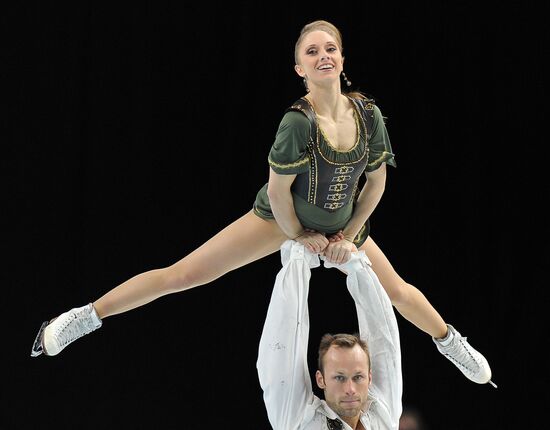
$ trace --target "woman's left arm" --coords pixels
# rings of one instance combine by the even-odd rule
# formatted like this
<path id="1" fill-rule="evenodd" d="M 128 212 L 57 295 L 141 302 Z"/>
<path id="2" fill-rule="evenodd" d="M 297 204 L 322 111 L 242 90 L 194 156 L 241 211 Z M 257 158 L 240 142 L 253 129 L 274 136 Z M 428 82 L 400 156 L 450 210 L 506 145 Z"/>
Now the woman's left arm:
<path id="1" fill-rule="evenodd" d="M 343 231 L 344 238 L 352 242 L 367 220 L 372 214 L 380 201 L 385 189 L 386 177 L 386 164 L 383 162 L 379 168 L 371 172 L 366 172 L 367 180 L 361 191 L 359 196 L 355 204 L 355 209 L 352 217 L 345 227 Z"/>

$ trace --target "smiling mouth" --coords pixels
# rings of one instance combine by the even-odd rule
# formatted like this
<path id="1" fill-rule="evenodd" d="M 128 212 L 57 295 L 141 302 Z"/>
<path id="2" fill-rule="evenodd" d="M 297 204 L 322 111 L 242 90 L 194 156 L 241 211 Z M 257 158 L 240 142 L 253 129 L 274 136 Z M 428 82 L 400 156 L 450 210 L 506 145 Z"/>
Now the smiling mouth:
<path id="1" fill-rule="evenodd" d="M 335 66 L 334 66 L 330 64 L 325 64 L 318 67 L 317 70 L 322 71 L 329 71 L 334 70 Z"/>

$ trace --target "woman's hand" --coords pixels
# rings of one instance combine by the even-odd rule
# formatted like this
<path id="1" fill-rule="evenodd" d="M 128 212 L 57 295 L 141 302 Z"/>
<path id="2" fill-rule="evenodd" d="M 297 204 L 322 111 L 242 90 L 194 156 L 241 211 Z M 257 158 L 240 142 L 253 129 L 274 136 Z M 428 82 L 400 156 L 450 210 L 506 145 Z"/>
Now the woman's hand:
<path id="1" fill-rule="evenodd" d="M 295 240 L 303 245 L 311 252 L 319 254 L 323 252 L 329 243 L 329 242 L 325 235 L 314 230 L 309 229 L 305 229 L 303 233 L 295 239 Z"/>
<path id="2" fill-rule="evenodd" d="M 324 255 L 328 261 L 334 264 L 342 264 L 347 262 L 351 256 L 351 253 L 357 251 L 357 247 L 350 241 L 346 239 L 330 242 L 324 251 Z"/>
<path id="3" fill-rule="evenodd" d="M 342 230 L 338 231 L 338 232 L 328 236 L 329 243 L 330 242 L 336 242 L 344 239 L 345 238 Z"/>

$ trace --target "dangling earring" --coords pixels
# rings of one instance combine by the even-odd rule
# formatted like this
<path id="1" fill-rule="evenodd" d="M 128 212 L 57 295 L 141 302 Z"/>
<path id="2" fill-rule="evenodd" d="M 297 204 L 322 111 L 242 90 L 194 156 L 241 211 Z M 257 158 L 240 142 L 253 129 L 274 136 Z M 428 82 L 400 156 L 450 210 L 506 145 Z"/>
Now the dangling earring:
<path id="1" fill-rule="evenodd" d="M 304 76 L 303 81 L 303 83 L 307 93 L 308 91 L 309 93 L 309 89 L 306 78 Z"/>
<path id="2" fill-rule="evenodd" d="M 341 74 L 344 81 L 347 87 L 350 87 L 352 85 L 351 81 L 348 80 L 344 72 L 342 70 Z"/>

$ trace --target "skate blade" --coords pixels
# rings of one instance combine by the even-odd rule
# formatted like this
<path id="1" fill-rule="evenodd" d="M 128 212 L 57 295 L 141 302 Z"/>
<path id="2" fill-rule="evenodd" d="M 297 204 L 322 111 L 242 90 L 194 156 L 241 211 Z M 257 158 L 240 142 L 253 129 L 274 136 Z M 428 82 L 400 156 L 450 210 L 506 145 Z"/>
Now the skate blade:
<path id="1" fill-rule="evenodd" d="M 31 357 L 36 357 L 44 353 L 43 345 L 42 343 L 43 333 L 45 329 L 49 324 L 49 320 L 42 323 L 42 324 L 35 339 L 31 352 Z"/>

